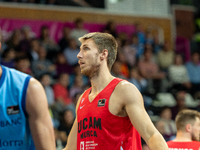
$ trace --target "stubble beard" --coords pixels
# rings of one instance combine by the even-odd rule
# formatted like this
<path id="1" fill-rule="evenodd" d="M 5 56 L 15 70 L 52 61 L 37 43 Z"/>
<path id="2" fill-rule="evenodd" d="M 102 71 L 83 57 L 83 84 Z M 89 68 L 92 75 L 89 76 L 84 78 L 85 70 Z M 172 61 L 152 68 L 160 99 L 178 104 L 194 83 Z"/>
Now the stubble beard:
<path id="1" fill-rule="evenodd" d="M 82 69 L 81 72 L 82 74 L 88 77 L 89 77 L 89 79 L 99 76 L 100 64 L 96 64 L 94 65 L 93 65 L 88 68 Z"/>
<path id="2" fill-rule="evenodd" d="M 81 71 L 82 74 L 89 77 L 89 79 L 91 79 L 95 77 L 98 77 L 99 76 L 100 68 L 100 62 L 99 64 L 97 60 L 98 58 L 99 53 L 96 53 L 95 56 L 96 59 L 93 59 L 97 61 L 95 62 L 93 62 L 90 64 L 92 65 L 87 68 L 87 66 L 84 70 L 84 67 Z"/>
<path id="3" fill-rule="evenodd" d="M 197 138 L 192 132 L 192 141 L 198 141 L 199 143 L 200 139 L 200 133 Z"/>

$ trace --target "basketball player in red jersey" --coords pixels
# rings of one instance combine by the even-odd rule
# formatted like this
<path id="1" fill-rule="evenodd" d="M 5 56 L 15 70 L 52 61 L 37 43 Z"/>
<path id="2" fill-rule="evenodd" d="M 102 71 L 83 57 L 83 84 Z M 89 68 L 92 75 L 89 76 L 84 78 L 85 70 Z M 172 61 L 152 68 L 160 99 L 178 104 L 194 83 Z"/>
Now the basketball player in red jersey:
<path id="1" fill-rule="evenodd" d="M 116 41 L 112 35 L 105 33 L 96 32 L 87 34 L 80 38 L 81 43 L 80 51 L 78 55 L 81 73 L 89 77 L 92 86 L 82 94 L 79 99 L 77 105 L 77 118 L 76 118 L 68 139 L 67 144 L 64 150 L 86 150 L 90 149 L 101 150 L 141 150 L 140 134 L 149 146 L 151 150 L 169 150 L 164 139 L 154 126 L 144 108 L 143 99 L 140 93 L 134 85 L 124 80 L 112 76 L 110 72 L 112 66 L 116 58 L 117 50 L 117 45 Z"/>
<path id="2" fill-rule="evenodd" d="M 186 109 L 181 111 L 177 114 L 177 115 L 175 120 L 177 128 L 177 132 L 176 137 L 174 140 L 167 142 L 168 146 L 169 146 L 169 150 L 200 150 L 200 114 L 198 111 Z"/>

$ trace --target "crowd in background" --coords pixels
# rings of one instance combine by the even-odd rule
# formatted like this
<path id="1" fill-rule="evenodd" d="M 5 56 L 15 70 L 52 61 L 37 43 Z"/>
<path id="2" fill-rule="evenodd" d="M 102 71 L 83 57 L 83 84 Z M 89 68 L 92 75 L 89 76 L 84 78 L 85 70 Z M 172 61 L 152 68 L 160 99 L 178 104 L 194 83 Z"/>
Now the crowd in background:
<path id="1" fill-rule="evenodd" d="M 101 31 L 102 32 L 110 33 L 115 37 L 118 43 L 118 48 L 117 59 L 112 68 L 111 73 L 115 76 L 127 80 L 135 85 L 142 94 L 144 99 L 144 105 L 156 127 L 162 134 L 167 142 L 173 138 L 176 132 L 174 118 L 179 111 L 185 108 L 190 108 L 199 110 L 200 86 L 200 51 L 192 51 L 190 61 L 185 61 L 184 54 L 175 52 L 175 48 L 170 40 L 165 40 L 164 43 L 159 42 L 158 34 L 144 29 L 143 24 L 135 24 L 136 30 L 130 37 L 123 33 L 116 32 L 116 25 L 114 21 L 109 21 Z M 77 55 L 79 52 L 80 43 L 77 39 L 89 31 L 85 29 L 83 20 L 79 18 L 75 22 L 75 28 L 63 27 L 63 37 L 57 42 L 50 38 L 48 26 L 42 26 L 40 32 L 40 36 L 36 37 L 31 34 L 31 29 L 27 26 L 14 30 L 8 39 L 2 39 L 2 48 L 0 52 L 0 63 L 8 67 L 17 69 L 34 77 L 40 81 L 44 87 L 46 93 L 50 111 L 55 130 L 57 148 L 60 149 L 66 144 L 67 138 L 76 115 L 75 109 L 78 98 L 90 85 L 88 78 L 80 73 Z M 173 104 L 169 105 L 171 100 L 175 100 Z M 160 102 L 163 98 L 166 105 Z"/>

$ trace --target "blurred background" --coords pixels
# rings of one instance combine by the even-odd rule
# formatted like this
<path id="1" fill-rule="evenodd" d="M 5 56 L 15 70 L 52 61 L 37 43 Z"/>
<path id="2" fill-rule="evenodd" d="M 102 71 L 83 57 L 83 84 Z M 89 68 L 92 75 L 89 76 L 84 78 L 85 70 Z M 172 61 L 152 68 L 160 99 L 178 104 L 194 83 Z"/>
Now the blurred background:
<path id="1" fill-rule="evenodd" d="M 76 115 L 75 110 L 76 103 L 82 92 L 90 86 L 89 79 L 85 76 L 81 75 L 77 57 L 79 50 L 80 43 L 77 39 L 81 36 L 89 32 L 104 32 L 112 34 L 116 39 L 119 45 L 118 50 L 117 59 L 112 68 L 111 72 L 114 76 L 122 78 L 127 80 L 134 84 L 142 94 L 145 108 L 156 127 L 167 141 L 173 139 L 176 132 L 174 118 L 179 111 L 185 108 L 200 110 L 199 104 L 200 100 L 200 0 L 91 0 L 0 0 L 0 20 L 2 49 L 0 51 L 0 63 L 8 67 L 16 69 L 31 75 L 40 81 L 44 87 L 47 97 L 49 106 L 49 110 L 55 130 L 57 150 L 61 150 L 66 144 L 69 133 Z M 148 149 L 144 141 L 142 141 L 143 149 Z"/>

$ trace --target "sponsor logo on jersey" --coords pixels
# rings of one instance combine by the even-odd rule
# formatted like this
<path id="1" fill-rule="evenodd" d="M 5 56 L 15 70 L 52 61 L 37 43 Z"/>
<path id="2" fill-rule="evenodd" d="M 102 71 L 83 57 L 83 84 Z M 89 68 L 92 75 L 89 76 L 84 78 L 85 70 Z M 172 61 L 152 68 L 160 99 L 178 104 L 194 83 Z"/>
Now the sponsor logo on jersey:
<path id="1" fill-rule="evenodd" d="M 98 107 L 102 107 L 105 106 L 106 99 L 102 99 L 98 100 Z"/>
<path id="2" fill-rule="evenodd" d="M 84 150 L 84 141 L 83 141 L 81 142 L 80 143 L 80 150 Z"/>
<path id="3" fill-rule="evenodd" d="M 21 140 L 1 140 L 0 138 L 0 148 L 3 147 L 8 147 L 21 146 L 23 145 L 23 141 Z"/>
<path id="4" fill-rule="evenodd" d="M 11 106 L 7 107 L 7 114 L 10 115 L 18 114 L 19 112 L 19 105 L 14 105 L 16 106 Z"/>
<path id="5" fill-rule="evenodd" d="M 79 121 L 78 124 L 78 132 L 79 134 L 82 130 L 81 136 L 80 134 L 81 138 L 82 139 L 88 137 L 97 137 L 97 134 L 95 130 L 92 129 L 97 129 L 102 130 L 101 122 L 101 118 L 91 117 L 89 118 L 84 118 L 84 119 Z"/>
<path id="6" fill-rule="evenodd" d="M 8 122 L 8 120 L 4 121 L 0 120 L 0 127 L 12 126 L 17 125 L 22 123 L 22 118 L 19 117 L 19 118 L 9 120 Z"/>

